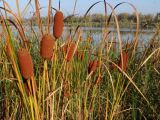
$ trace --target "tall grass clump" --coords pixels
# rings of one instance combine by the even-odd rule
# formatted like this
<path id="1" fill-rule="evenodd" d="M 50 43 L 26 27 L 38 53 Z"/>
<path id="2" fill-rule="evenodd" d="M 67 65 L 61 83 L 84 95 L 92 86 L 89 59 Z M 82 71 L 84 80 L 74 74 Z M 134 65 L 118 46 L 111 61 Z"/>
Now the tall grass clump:
<path id="1" fill-rule="evenodd" d="M 160 109 L 159 111 L 160 101 L 159 92 L 160 86 L 159 82 L 160 68 L 160 36 L 160 31 L 159 24 L 155 25 L 155 32 L 152 38 L 144 43 L 140 41 L 139 35 L 141 34 L 139 22 L 139 14 L 134 5 L 130 3 L 126 2 L 119 3 L 114 7 L 105 1 L 100 1 L 96 2 L 90 6 L 80 21 L 74 21 L 75 13 L 78 2 L 75 0 L 73 12 L 72 14 L 66 17 L 60 9 L 61 2 L 59 0 L 59 8 L 58 10 L 52 6 L 52 0 L 48 0 L 48 13 L 46 25 L 42 19 L 40 11 L 44 7 L 39 5 L 40 0 L 34 0 L 34 4 L 29 0 L 22 12 L 19 8 L 19 1 L 16 0 L 17 12 L 13 11 L 8 3 L 4 0 L 2 2 L 0 16 L 0 26 L 1 24 L 0 38 L 0 119 L 10 120 L 8 119 L 47 120 L 53 120 L 66 119 L 73 120 L 104 119 L 108 120 L 139 119 L 160 119 Z M 115 11 L 120 5 L 129 5 L 134 11 L 136 18 L 135 30 L 133 40 L 129 41 L 122 40 L 121 27 Z M 105 21 L 104 25 L 98 38 L 95 39 L 91 29 L 87 34 L 82 26 L 82 25 L 86 25 L 93 30 L 93 26 L 87 21 L 86 17 L 97 4 L 101 4 L 104 9 Z M 30 6 L 35 8 L 34 17 L 29 23 L 24 23 L 24 16 Z M 110 22 L 114 23 L 116 34 L 108 29 L 112 26 Z M 64 22 L 66 18 L 70 20 L 70 26 L 66 26 Z M 38 30 L 34 30 L 33 20 L 36 20 L 35 24 L 38 26 Z M 111 9 L 111 14 L 107 13 L 108 9 Z M 13 19 L 9 19 L 11 15 Z M 64 30 L 64 26 L 67 28 Z"/>

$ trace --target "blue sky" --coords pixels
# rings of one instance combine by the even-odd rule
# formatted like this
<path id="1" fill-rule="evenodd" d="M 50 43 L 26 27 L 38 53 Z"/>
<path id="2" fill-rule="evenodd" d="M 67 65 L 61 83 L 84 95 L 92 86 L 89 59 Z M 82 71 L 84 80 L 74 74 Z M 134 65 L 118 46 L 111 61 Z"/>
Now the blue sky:
<path id="1" fill-rule="evenodd" d="M 129 2 L 136 6 L 137 10 L 141 13 L 146 14 L 157 14 L 155 13 L 160 12 L 160 0 L 105 0 L 109 3 L 113 6 L 114 6 L 119 3 L 124 1 Z M 76 9 L 76 13 L 82 15 L 86 12 L 89 7 L 90 6 L 94 3 L 100 0 L 78 0 Z M 64 13 L 66 15 L 72 14 L 74 6 L 75 0 L 61 0 L 61 9 Z M 118 9 L 116 11 L 117 13 L 124 12 L 132 13 L 134 11 L 126 4 L 119 6 Z M 91 13 L 104 13 L 104 7 L 102 3 L 96 6 L 92 9 Z M 13 10 L 16 10 L 16 0 L 6 0 Z M 25 5 L 26 5 L 28 0 L 19 0 L 21 10 L 23 10 Z M 39 0 L 40 2 L 41 7 L 47 7 L 48 1 L 49 0 Z M 52 6 L 56 8 L 58 8 L 58 1 L 60 0 L 52 0 Z M 47 9 L 43 9 L 42 11 L 41 9 L 41 15 L 45 16 L 46 14 L 47 16 Z M 30 7 L 28 11 L 34 11 L 33 8 Z M 27 16 L 30 16 L 30 12 L 28 12 Z M 32 2 L 33 4 L 34 6 L 34 2 Z M 33 1 L 35 0 L 31 0 Z M 1 3 L 0 5 L 2 5 Z"/>

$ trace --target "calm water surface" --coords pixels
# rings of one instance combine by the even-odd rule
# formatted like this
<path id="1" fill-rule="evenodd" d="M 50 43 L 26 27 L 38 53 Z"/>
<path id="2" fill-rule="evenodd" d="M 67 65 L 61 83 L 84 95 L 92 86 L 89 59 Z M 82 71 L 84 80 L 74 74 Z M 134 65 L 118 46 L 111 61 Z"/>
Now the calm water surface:
<path id="1" fill-rule="evenodd" d="M 82 27 L 83 32 L 82 39 L 86 39 L 88 36 L 92 36 L 93 40 L 93 41 L 98 42 L 102 40 L 102 33 L 104 30 L 104 28 L 97 28 L 91 27 L 93 28 L 86 27 Z M 135 35 L 135 31 L 137 30 L 134 29 L 122 28 L 121 30 L 120 28 L 121 37 L 122 41 L 132 41 Z M 148 42 L 146 41 L 150 40 L 154 33 L 154 30 L 150 30 L 152 29 L 148 30 L 140 30 L 139 35 L 139 41 L 142 42 Z M 108 28 L 110 29 L 108 30 L 112 32 L 109 35 L 109 39 L 111 39 L 111 37 L 114 37 L 114 40 L 118 42 L 118 39 L 116 29 L 112 28 Z M 66 33 L 70 33 L 70 28 L 66 27 L 65 26 L 63 34 L 63 38 L 65 39 Z M 27 27 L 23 28 L 25 29 L 25 33 L 28 34 L 29 32 L 27 31 L 31 31 L 31 28 L 27 26 Z M 13 29 L 13 33 L 14 35 L 18 35 L 17 29 L 16 31 L 15 28 L 11 28 Z M 36 33 L 38 33 L 38 27 L 36 26 L 34 27 L 33 28 Z M 74 33 L 75 28 L 73 28 L 73 32 L 71 33 Z M 52 27 L 50 28 L 51 30 L 51 34 L 52 32 Z M 32 34 L 31 32 L 30 34 Z"/>

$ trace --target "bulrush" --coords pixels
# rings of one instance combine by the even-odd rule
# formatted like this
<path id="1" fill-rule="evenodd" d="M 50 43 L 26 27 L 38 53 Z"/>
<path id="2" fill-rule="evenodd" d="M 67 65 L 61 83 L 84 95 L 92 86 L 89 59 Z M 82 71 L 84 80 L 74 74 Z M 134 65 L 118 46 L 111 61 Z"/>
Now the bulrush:
<path id="1" fill-rule="evenodd" d="M 10 45 L 6 45 L 6 54 L 9 60 L 11 57 L 11 49 Z"/>
<path id="2" fill-rule="evenodd" d="M 99 68 L 99 61 L 95 60 L 94 61 L 90 61 L 88 69 L 88 71 L 89 75 L 92 71 L 95 72 L 97 68 L 98 66 Z"/>
<path id="3" fill-rule="evenodd" d="M 128 53 L 124 51 L 122 52 L 123 62 L 123 66 L 122 63 L 122 59 L 120 54 L 120 58 L 118 63 L 118 66 L 124 71 L 126 71 L 127 67 L 128 57 Z"/>
<path id="4" fill-rule="evenodd" d="M 73 57 L 76 52 L 76 44 L 72 42 L 71 44 L 70 42 L 69 49 L 66 51 L 68 52 L 67 55 L 67 61 L 70 62 L 71 61 Z"/>
<path id="5" fill-rule="evenodd" d="M 40 52 L 41 56 L 45 59 L 51 59 L 53 55 L 53 50 L 55 46 L 55 44 L 54 40 L 52 36 L 48 34 L 45 34 L 42 38 L 40 45 Z"/>
<path id="6" fill-rule="evenodd" d="M 54 20 L 53 33 L 54 36 L 57 40 L 60 36 L 61 37 L 63 31 L 64 21 L 63 13 L 61 11 L 57 11 L 54 17 Z"/>
<path id="7" fill-rule="evenodd" d="M 18 60 L 21 73 L 24 79 L 28 79 L 32 77 L 33 75 L 33 64 L 32 59 L 30 53 L 27 51 L 28 50 L 23 48 L 19 50 L 18 53 Z"/>

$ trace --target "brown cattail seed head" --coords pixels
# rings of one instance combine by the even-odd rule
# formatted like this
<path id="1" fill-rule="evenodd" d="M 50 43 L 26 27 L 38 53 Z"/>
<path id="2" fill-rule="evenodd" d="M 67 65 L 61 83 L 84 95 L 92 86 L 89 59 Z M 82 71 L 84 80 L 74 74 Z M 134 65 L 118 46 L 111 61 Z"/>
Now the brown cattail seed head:
<path id="1" fill-rule="evenodd" d="M 53 55 L 53 50 L 55 46 L 55 44 L 54 40 L 52 36 L 48 34 L 47 34 L 43 36 L 40 44 L 41 45 L 40 48 L 40 52 L 41 56 L 45 59 L 51 59 Z"/>
<path id="2" fill-rule="evenodd" d="M 69 63 L 72 59 L 76 51 L 76 44 L 74 43 L 70 43 L 68 52 L 67 56 L 67 60 Z"/>
<path id="3" fill-rule="evenodd" d="M 122 70 L 126 71 L 127 67 L 128 57 L 128 53 L 124 51 L 122 53 L 122 57 L 121 59 L 121 55 L 120 57 L 120 61 L 119 59 L 118 65 Z M 122 63 L 122 59 L 123 58 L 123 66 Z"/>
<path id="4" fill-rule="evenodd" d="M 95 72 L 97 68 L 98 66 L 99 68 L 99 61 L 95 60 L 93 61 L 92 61 L 89 63 L 88 72 L 89 73 L 93 72 L 91 71 Z"/>
<path id="5" fill-rule="evenodd" d="M 33 68 L 33 64 L 32 59 L 30 53 L 27 51 L 28 50 L 23 48 L 19 50 L 18 53 L 18 60 L 21 73 L 24 79 L 28 79 L 32 77 L 33 75 L 33 70 L 34 72 Z"/>
<path id="6" fill-rule="evenodd" d="M 91 71 L 92 65 L 93 65 L 93 61 L 90 61 L 88 68 L 88 73 L 92 72 Z"/>
<path id="7" fill-rule="evenodd" d="M 11 57 L 11 49 L 10 45 L 6 45 L 6 54 L 9 60 Z"/>
<path id="8" fill-rule="evenodd" d="M 63 13 L 61 11 L 57 11 L 54 17 L 54 23 L 53 30 L 53 34 L 56 39 L 60 37 L 61 37 L 63 30 L 64 23 L 63 19 L 64 21 Z"/>
<path id="9" fill-rule="evenodd" d="M 98 67 L 98 61 L 96 60 L 94 60 L 92 66 L 91 71 L 95 72 L 97 67 Z"/>

